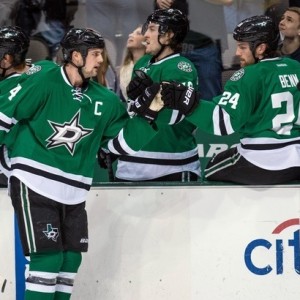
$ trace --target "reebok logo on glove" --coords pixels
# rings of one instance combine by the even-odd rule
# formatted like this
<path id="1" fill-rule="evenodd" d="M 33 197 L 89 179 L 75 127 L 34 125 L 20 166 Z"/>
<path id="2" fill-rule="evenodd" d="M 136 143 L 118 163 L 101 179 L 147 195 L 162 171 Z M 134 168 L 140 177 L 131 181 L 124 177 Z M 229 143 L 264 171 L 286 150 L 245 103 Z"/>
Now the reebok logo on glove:
<path id="1" fill-rule="evenodd" d="M 162 97 L 162 101 L 164 102 L 164 106 L 168 108 L 177 110 L 184 115 L 188 115 L 192 113 L 196 108 L 199 104 L 199 97 L 198 93 L 195 89 L 191 87 L 187 87 L 180 83 L 172 81 L 173 82 L 162 82 L 162 89 L 161 93 Z"/>

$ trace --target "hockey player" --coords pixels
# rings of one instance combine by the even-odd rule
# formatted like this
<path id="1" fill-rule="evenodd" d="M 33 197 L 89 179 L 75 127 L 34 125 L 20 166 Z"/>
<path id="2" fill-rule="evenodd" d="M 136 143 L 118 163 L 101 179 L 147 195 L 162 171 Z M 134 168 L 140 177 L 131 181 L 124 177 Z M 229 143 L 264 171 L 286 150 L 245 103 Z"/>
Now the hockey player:
<path id="1" fill-rule="evenodd" d="M 29 45 L 29 38 L 20 28 L 11 26 L 4 26 L 0 28 L 0 94 L 2 94 L 8 91 L 17 85 L 17 83 L 22 73 L 29 69 L 29 65 L 26 65 L 25 58 Z M 0 184 L 7 186 L 7 179 L 3 165 L 6 165 L 4 157 L 5 148 L 2 144 L 0 147 Z"/>
<path id="2" fill-rule="evenodd" d="M 4 94 L 16 86 L 21 79 L 23 73 L 28 71 L 33 66 L 26 61 L 26 55 L 29 47 L 30 41 L 29 37 L 26 35 L 22 29 L 16 26 L 4 26 L 0 28 L 0 94 Z M 3 144 L 0 147 L 0 184 L 6 186 L 7 184 L 7 176 L 3 174 L 5 174 L 8 168 L 7 163 L 5 160 L 6 154 L 6 148 Z M 43 62 L 41 63 L 47 65 L 47 62 Z"/>
<path id="3" fill-rule="evenodd" d="M 184 86 L 173 84 L 163 84 L 162 98 L 166 106 L 184 111 L 188 120 L 202 129 L 212 134 L 219 135 L 227 135 L 236 132 L 240 134 L 240 142 L 237 146 L 220 153 L 211 159 L 207 165 L 205 171 L 206 179 L 211 180 L 227 181 L 245 184 L 278 184 L 300 179 L 300 93 L 297 87 L 300 76 L 300 65 L 297 61 L 277 56 L 278 31 L 272 19 L 266 16 L 254 16 L 243 21 L 234 29 L 233 36 L 237 43 L 236 55 L 239 57 L 242 68 L 234 74 L 226 84 L 223 94 L 214 98 L 213 102 L 201 101 L 199 106 L 191 105 L 198 97 L 194 91 L 187 102 L 185 97 L 187 90 Z"/>
<path id="4" fill-rule="evenodd" d="M 25 60 L 26 54 L 28 50 L 29 44 L 29 38 L 19 27 L 13 26 L 4 26 L 0 28 L 0 68 L 1 72 L 0 76 L 2 80 L 3 79 L 16 74 L 21 74 L 30 68 L 27 66 Z"/>
<path id="5" fill-rule="evenodd" d="M 54 65 L 48 61 L 41 61 L 38 66 L 30 64 L 26 59 L 26 55 L 29 47 L 30 42 L 29 38 L 20 27 L 14 26 L 4 26 L 0 28 L 0 79 L 1 77 L 0 86 L 0 94 L 4 94 L 16 87 L 19 82 L 24 79 L 23 73 L 29 72 L 30 68 L 34 69 L 37 68 L 47 68 L 47 65 L 51 67 Z M 7 185 L 7 178 L 5 174 L 8 170 L 8 163 L 6 160 L 6 148 L 3 143 L 0 147 L 0 172 L 4 172 L 0 176 L 0 183 L 3 185 Z"/>
<path id="6" fill-rule="evenodd" d="M 175 125 L 165 127 L 144 147 L 134 155 L 130 156 L 121 156 L 118 161 L 116 173 L 117 181 L 196 181 L 200 173 L 200 163 L 198 153 L 197 144 L 194 136 L 195 126 L 186 120 L 179 122 L 183 116 L 177 111 L 173 111 L 170 123 Z M 164 81 L 176 80 L 189 87 L 197 87 L 197 72 L 193 64 L 187 58 L 180 56 L 181 45 L 188 30 L 189 24 L 187 17 L 177 9 L 160 9 L 154 11 L 147 19 L 142 32 L 145 39 L 146 55 L 139 59 L 134 67 L 134 76 L 127 89 L 129 98 L 134 99 L 140 95 L 146 86 Z"/>
<path id="7" fill-rule="evenodd" d="M 22 75 L 23 79 L 5 95 L 1 95 L 0 104 L 0 145 L 5 141 L 10 161 L 10 194 L 17 218 L 24 254 L 30 254 L 29 275 L 26 281 L 25 300 L 59 300 L 70 299 L 75 276 L 81 263 L 81 252 L 87 252 L 88 245 L 87 217 L 85 207 L 85 199 L 92 182 L 95 159 L 99 146 L 108 144 L 108 149 L 116 154 L 132 154 L 157 134 L 157 125 L 138 116 L 130 119 L 118 96 L 88 78 L 95 77 L 102 60 L 102 53 L 104 46 L 104 41 L 101 35 L 95 31 L 88 29 L 73 28 L 66 34 L 61 43 L 65 62 L 61 67 L 53 63 L 53 67 L 43 72 L 41 68 L 30 69 Z M 146 89 L 144 95 L 137 100 L 139 108 L 149 104 L 156 94 L 158 87 Z"/>

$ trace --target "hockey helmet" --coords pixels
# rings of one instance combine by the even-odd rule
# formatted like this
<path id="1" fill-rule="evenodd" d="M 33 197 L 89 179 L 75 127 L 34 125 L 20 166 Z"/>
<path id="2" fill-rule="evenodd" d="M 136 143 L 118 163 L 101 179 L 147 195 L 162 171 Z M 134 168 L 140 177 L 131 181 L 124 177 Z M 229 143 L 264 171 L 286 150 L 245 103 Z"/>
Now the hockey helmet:
<path id="1" fill-rule="evenodd" d="M 71 55 L 73 51 L 79 51 L 85 59 L 86 55 L 87 57 L 88 49 L 97 48 L 103 49 L 105 47 L 105 43 L 103 38 L 101 34 L 96 31 L 92 29 L 88 29 L 72 28 L 66 33 L 61 42 L 61 45 L 63 53 L 63 57 L 65 62 L 71 62 Z"/>
<path id="2" fill-rule="evenodd" d="M 142 34 L 146 32 L 150 23 L 155 23 L 160 25 L 158 30 L 160 36 L 170 30 L 175 34 L 172 40 L 174 44 L 178 44 L 182 43 L 189 29 L 189 21 L 186 15 L 179 10 L 170 8 L 171 9 L 158 9 L 153 12 L 147 19 L 146 23 L 143 25 Z"/>
<path id="3" fill-rule="evenodd" d="M 264 15 L 254 16 L 246 19 L 240 22 L 234 30 L 233 34 L 233 38 L 237 41 L 245 42 L 249 42 L 251 46 L 251 50 L 254 51 L 256 47 L 260 44 L 265 43 L 269 46 L 269 49 L 273 51 L 277 49 L 278 44 L 279 40 L 279 32 L 278 28 L 273 20 L 269 17 Z"/>
<path id="4" fill-rule="evenodd" d="M 25 61 L 25 58 L 29 47 L 30 41 L 29 37 L 22 31 L 22 29 L 16 26 L 4 26 L 0 28 L 0 59 L 2 60 L 5 54 L 13 55 L 14 60 L 13 65 L 17 65 Z"/>

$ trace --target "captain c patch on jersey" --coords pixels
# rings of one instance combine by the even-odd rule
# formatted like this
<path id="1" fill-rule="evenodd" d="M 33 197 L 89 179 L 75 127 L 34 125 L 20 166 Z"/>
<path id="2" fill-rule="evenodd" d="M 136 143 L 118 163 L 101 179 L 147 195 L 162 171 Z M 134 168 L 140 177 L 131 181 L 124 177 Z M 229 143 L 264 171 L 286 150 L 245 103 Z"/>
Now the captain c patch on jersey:
<path id="1" fill-rule="evenodd" d="M 63 124 L 59 124 L 55 122 L 48 120 L 48 121 L 54 132 L 46 141 L 48 142 L 47 147 L 49 149 L 56 147 L 65 146 L 72 156 L 74 154 L 76 146 L 82 139 L 92 133 L 93 129 L 85 128 L 79 124 L 80 116 L 80 109 L 69 122 L 64 122 Z"/>

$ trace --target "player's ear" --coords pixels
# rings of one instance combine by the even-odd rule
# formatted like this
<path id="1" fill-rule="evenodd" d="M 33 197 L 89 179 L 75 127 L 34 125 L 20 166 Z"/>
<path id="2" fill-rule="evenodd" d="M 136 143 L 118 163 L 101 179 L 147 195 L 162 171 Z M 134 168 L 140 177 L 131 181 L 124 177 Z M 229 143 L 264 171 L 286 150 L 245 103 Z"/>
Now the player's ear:
<path id="1" fill-rule="evenodd" d="M 11 66 L 11 65 L 13 62 L 13 56 L 9 54 L 5 54 L 3 57 L 3 59 L 2 59 L 5 66 L 5 67 L 10 66 Z"/>
<path id="2" fill-rule="evenodd" d="M 265 43 L 261 43 L 261 44 L 257 46 L 256 51 L 257 56 L 260 56 L 264 54 L 267 48 L 267 44 Z"/>
<path id="3" fill-rule="evenodd" d="M 80 64 L 82 61 L 82 56 L 80 52 L 75 50 L 74 50 L 71 55 L 72 57 L 72 62 L 74 62 L 76 64 Z"/>
<path id="4" fill-rule="evenodd" d="M 167 31 L 167 32 L 160 36 L 160 42 L 164 45 L 168 45 L 170 44 L 172 39 L 174 35 L 174 33 L 170 30 Z"/>
<path id="5" fill-rule="evenodd" d="M 166 37 L 168 38 L 168 42 L 170 42 L 174 36 L 174 32 L 170 30 L 166 33 Z"/>

